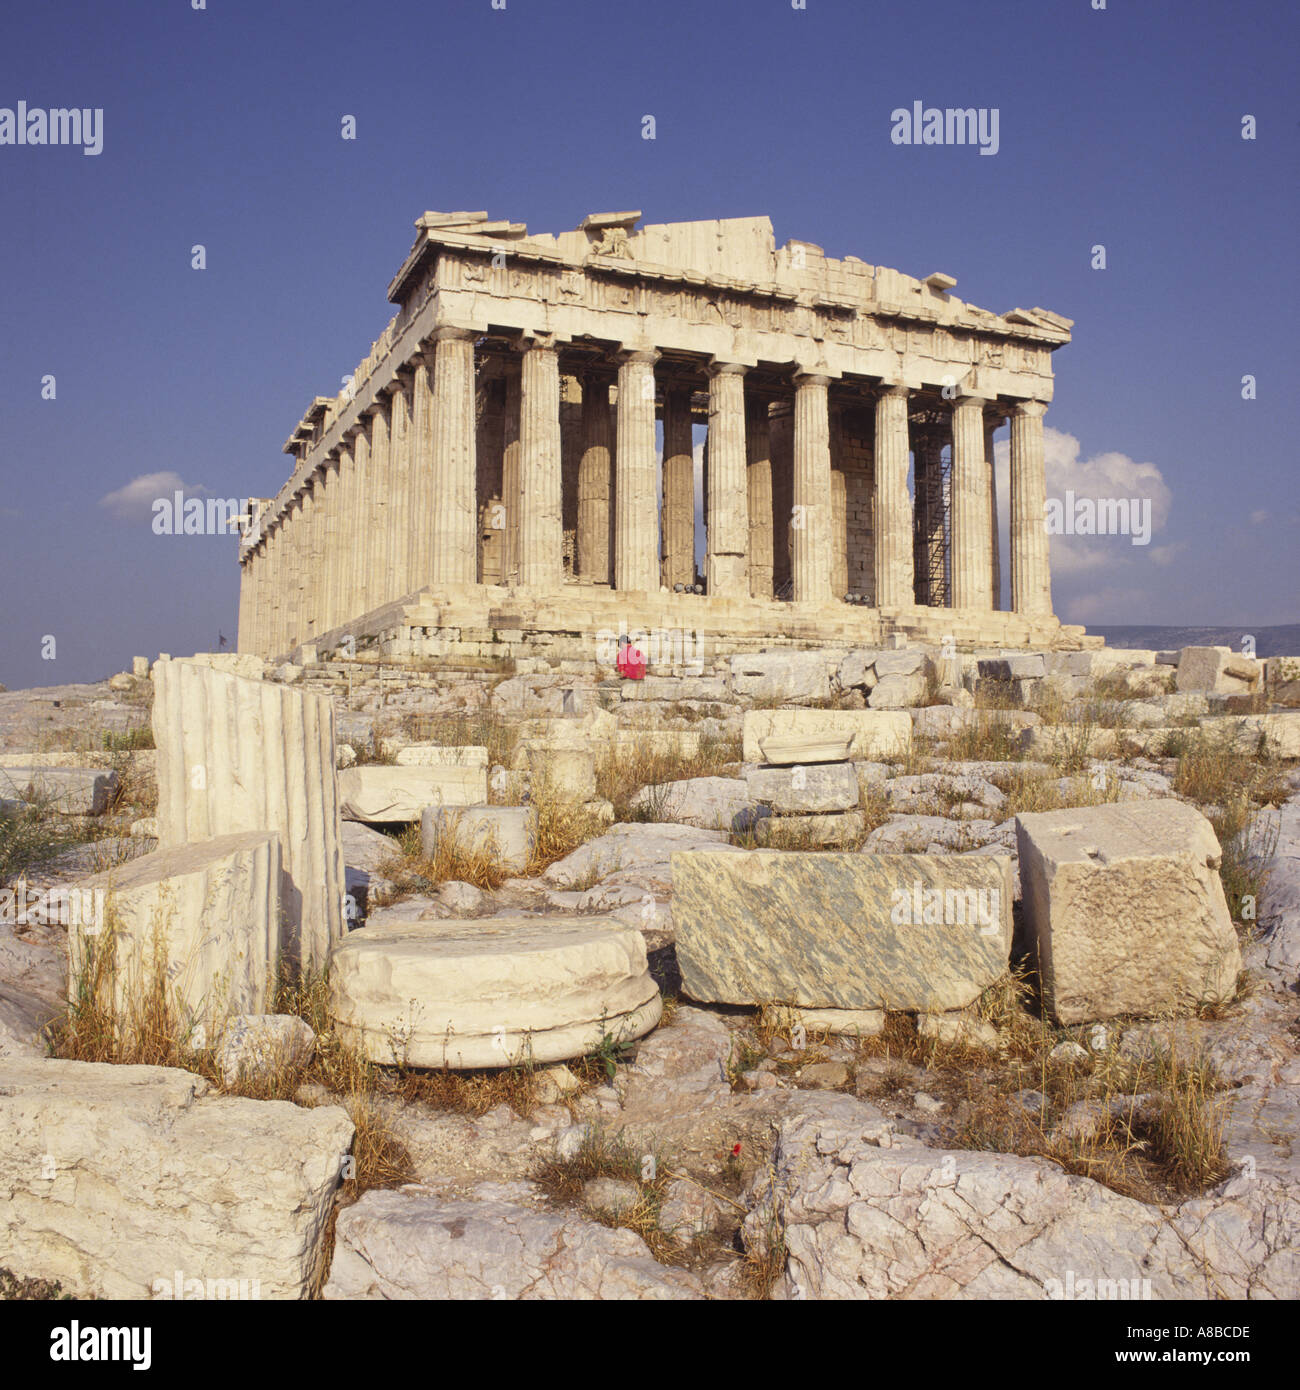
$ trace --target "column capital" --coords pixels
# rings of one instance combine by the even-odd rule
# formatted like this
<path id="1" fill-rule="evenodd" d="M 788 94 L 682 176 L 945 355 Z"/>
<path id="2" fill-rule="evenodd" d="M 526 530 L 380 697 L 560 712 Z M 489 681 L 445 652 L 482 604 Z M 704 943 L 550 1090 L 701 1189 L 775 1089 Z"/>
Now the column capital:
<path id="1" fill-rule="evenodd" d="M 1035 400 L 1021 400 L 1013 402 L 1011 408 L 1014 415 L 1024 418 L 1042 418 L 1046 413 L 1048 406 L 1046 402 Z"/>
<path id="2" fill-rule="evenodd" d="M 555 332 L 525 331 L 518 336 L 518 349 L 522 352 L 536 352 L 541 351 L 558 352 L 562 340 Z"/>
<path id="3" fill-rule="evenodd" d="M 796 387 L 809 386 L 827 388 L 831 383 L 832 377 L 822 373 L 797 370 L 793 376 L 793 382 Z"/>
<path id="4" fill-rule="evenodd" d="M 426 341 L 435 343 L 443 341 L 476 341 L 482 334 L 477 330 L 465 327 L 448 324 L 444 324 L 434 328 L 429 334 Z"/>
<path id="5" fill-rule="evenodd" d="M 912 396 L 912 389 L 903 383 L 888 383 L 882 382 L 876 390 L 877 399 L 889 397 L 907 400 Z"/>
<path id="6" fill-rule="evenodd" d="M 720 359 L 715 357 L 710 359 L 706 370 L 709 376 L 728 375 L 744 375 L 749 369 L 748 365 L 730 360 Z"/>
<path id="7" fill-rule="evenodd" d="M 652 366 L 660 360 L 661 354 L 655 347 L 636 347 L 621 345 L 613 356 L 620 366 L 630 364 L 643 364 Z"/>

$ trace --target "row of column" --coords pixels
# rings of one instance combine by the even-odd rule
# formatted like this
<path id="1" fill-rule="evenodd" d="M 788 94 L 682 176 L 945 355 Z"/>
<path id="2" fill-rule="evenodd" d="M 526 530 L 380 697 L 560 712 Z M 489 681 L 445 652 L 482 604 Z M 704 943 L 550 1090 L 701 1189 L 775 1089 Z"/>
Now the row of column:
<path id="1" fill-rule="evenodd" d="M 424 586 L 470 585 L 477 581 L 478 539 L 474 334 L 445 327 L 408 363 L 275 519 L 246 558 L 241 578 L 240 646 L 268 655 L 281 653 Z M 626 591 L 647 592 L 694 582 L 694 474 L 689 387 L 669 384 L 663 392 L 662 553 L 659 548 L 659 462 L 656 444 L 656 351 L 619 353 L 616 374 L 596 366 L 584 378 L 575 563 L 579 575 Z M 765 400 L 747 398 L 743 365 L 716 361 L 709 369 L 709 422 L 705 480 L 707 593 L 717 598 L 771 597 L 774 566 L 772 437 Z M 502 470 L 505 520 L 503 573 L 529 589 L 556 589 L 564 579 L 559 355 L 553 338 L 525 339 L 519 377 L 508 376 Z M 799 372 L 794 379 L 789 495 L 791 597 L 798 603 L 829 603 L 835 590 L 833 527 L 846 505 L 833 491 L 827 376 Z M 1000 590 L 989 418 L 984 401 L 967 397 L 953 403 L 949 533 L 950 607 L 988 611 Z M 874 436 L 874 606 L 900 609 L 916 602 L 907 387 L 887 385 L 877 396 Z M 1013 610 L 1032 617 L 1050 614 L 1041 402 L 1029 401 L 1011 409 L 1011 598 Z M 608 388 L 617 380 L 617 407 L 611 415 Z M 918 449 L 917 490 L 921 496 L 922 454 Z M 942 545 L 942 524 L 926 543 Z"/>

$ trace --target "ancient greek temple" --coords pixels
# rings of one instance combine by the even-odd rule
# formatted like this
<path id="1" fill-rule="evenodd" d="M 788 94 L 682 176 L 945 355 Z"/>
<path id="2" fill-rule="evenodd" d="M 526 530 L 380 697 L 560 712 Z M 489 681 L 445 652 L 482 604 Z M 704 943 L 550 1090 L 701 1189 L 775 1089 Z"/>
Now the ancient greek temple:
<path id="1" fill-rule="evenodd" d="M 1082 629 L 1062 627 L 1051 611 L 1042 421 L 1053 392 L 1051 352 L 1069 341 L 1072 321 L 1041 308 L 996 314 L 958 300 L 950 274 L 917 279 L 797 240 L 778 247 L 767 217 L 639 226 L 640 212 L 592 214 L 573 232 L 540 235 L 483 213 L 426 213 L 416 222 L 417 239 L 387 290 L 398 311 L 337 396 L 316 397 L 285 445 L 293 470 L 273 499 L 250 499 L 241 540 L 239 648 L 270 658 L 362 637 L 390 653 L 570 651 L 610 625 L 697 631 L 732 649 L 785 641 L 875 641 L 894 634 L 966 644 L 1071 645 Z M 992 450 L 1004 423 L 1010 431 L 1010 525 L 1000 537 Z"/>

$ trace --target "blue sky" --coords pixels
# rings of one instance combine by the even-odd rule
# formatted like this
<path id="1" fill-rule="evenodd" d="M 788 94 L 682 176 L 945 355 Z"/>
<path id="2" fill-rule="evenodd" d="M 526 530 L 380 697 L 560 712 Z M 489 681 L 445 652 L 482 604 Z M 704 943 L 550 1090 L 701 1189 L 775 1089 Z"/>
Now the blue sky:
<path id="1" fill-rule="evenodd" d="M 770 214 L 780 243 L 793 236 L 917 275 L 949 271 L 962 298 L 996 311 L 1039 304 L 1076 319 L 1074 344 L 1055 354 L 1056 400 L 1048 414 L 1050 487 L 1133 484 L 1158 500 L 1150 547 L 1117 536 L 1053 546 L 1057 612 L 1078 622 L 1267 624 L 1300 620 L 1296 535 L 1298 118 L 1293 72 L 1300 22 L 1295 4 L 1062 0 L 934 0 L 921 7 L 839 0 L 687 0 L 618 4 L 603 0 L 392 0 L 363 7 L 322 0 L 160 0 L 147 4 L 46 1 L 8 8 L 0 48 L 0 107 L 103 107 L 103 151 L 0 145 L 0 524 L 0 679 L 10 687 L 98 678 L 141 654 L 209 649 L 236 632 L 237 569 L 233 539 L 153 535 L 147 513 L 102 504 L 138 477 L 167 472 L 218 497 L 274 494 L 288 469 L 280 447 L 313 395 L 333 393 L 392 315 L 384 293 L 424 210 L 482 209 L 547 232 L 574 227 L 587 212 L 640 207 L 649 222 Z M 892 145 L 890 111 L 913 103 L 999 108 L 1000 151 Z M 1258 400 L 1241 400 L 1243 375 L 1257 376 Z M 1241 140 L 1242 115 L 1257 118 L 1258 139 Z M 342 116 L 356 116 L 357 140 L 340 138 Z M 1089 266 L 1096 243 L 1107 247 L 1107 270 Z M 206 247 L 207 269 L 191 269 L 192 245 Z M 641 139 L 643 115 L 656 116 L 656 140 Z"/>

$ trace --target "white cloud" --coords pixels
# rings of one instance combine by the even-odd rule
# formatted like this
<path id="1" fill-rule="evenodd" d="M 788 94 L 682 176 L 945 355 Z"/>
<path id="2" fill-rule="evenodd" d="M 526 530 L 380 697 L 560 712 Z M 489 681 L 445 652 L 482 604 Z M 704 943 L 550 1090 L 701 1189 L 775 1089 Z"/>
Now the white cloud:
<path id="1" fill-rule="evenodd" d="M 1045 465 L 1047 498 L 1063 501 L 1068 490 L 1078 499 L 1132 499 L 1149 506 L 1151 534 L 1159 533 L 1167 523 L 1173 496 L 1156 464 L 1138 462 L 1123 453 L 1109 451 L 1082 459 L 1079 438 L 1048 426 L 1044 430 Z M 1170 547 L 1156 547 L 1162 554 L 1159 560 L 1149 546 L 1133 545 L 1131 535 L 1051 535 L 1050 560 L 1053 575 L 1067 575 L 1139 560 L 1146 554 L 1157 564 L 1168 564 L 1174 555 Z M 1009 470 L 1009 438 L 1000 439 L 995 449 L 1000 525 L 1004 535 L 1008 532 L 1010 501 Z"/>
<path id="2" fill-rule="evenodd" d="M 1258 509 L 1251 512 L 1249 519 L 1254 525 L 1262 525 L 1268 522 L 1270 518 L 1270 514 L 1265 509 Z"/>
<path id="3" fill-rule="evenodd" d="M 138 476 L 120 488 L 107 494 L 99 500 L 99 505 L 120 520 L 133 521 L 151 518 L 153 502 L 159 498 L 171 499 L 175 492 L 182 491 L 187 496 L 206 496 L 207 489 L 196 485 L 186 485 L 175 471 L 163 471 Z"/>

